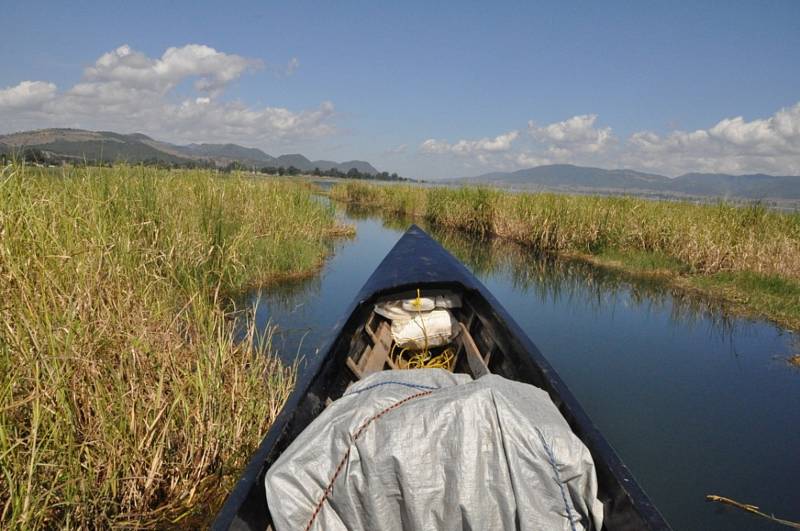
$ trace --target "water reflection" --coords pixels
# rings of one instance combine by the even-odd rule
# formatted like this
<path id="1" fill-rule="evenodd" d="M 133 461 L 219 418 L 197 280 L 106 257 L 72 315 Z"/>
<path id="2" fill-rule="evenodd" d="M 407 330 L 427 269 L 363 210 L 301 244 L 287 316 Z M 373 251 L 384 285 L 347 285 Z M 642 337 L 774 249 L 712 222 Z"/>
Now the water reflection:
<path id="1" fill-rule="evenodd" d="M 520 246 L 494 239 L 484 240 L 423 226 L 480 278 L 539 347 L 675 529 L 772 529 L 766 522 L 706 503 L 703 496 L 714 493 L 753 503 L 790 519 L 800 519 L 796 482 L 800 474 L 800 373 L 784 361 L 798 347 L 798 337 L 768 323 L 740 319 L 726 313 L 722 306 L 689 293 L 668 289 L 658 282 L 637 281 L 578 262 L 539 258 Z M 357 238 L 341 241 L 319 276 L 248 294 L 247 303 L 259 302 L 254 316 L 258 327 L 271 323 L 281 328 L 275 337 L 283 358 L 291 363 L 299 352 L 307 358 L 316 355 L 337 319 L 375 268 L 412 221 L 371 209 L 337 206 L 340 217 L 356 226 Z"/>
<path id="2" fill-rule="evenodd" d="M 262 290 L 261 295 L 270 301 L 271 308 L 274 313 L 284 314 L 296 312 L 299 306 L 306 300 L 318 296 L 321 288 L 322 281 L 320 275 L 315 275 L 310 277 L 290 280 L 277 285 L 270 286 Z"/>
<path id="3" fill-rule="evenodd" d="M 551 256 L 538 255 L 521 245 L 496 238 L 481 238 L 458 231 L 428 225 L 416 219 L 422 227 L 479 277 L 497 275 L 507 277 L 518 292 L 531 294 L 538 299 L 557 303 L 561 298 L 591 308 L 597 312 L 607 312 L 609 300 L 615 300 L 623 291 L 629 298 L 631 303 L 647 312 L 668 308 L 673 322 L 684 325 L 693 325 L 699 322 L 706 323 L 723 337 L 731 337 L 738 319 L 727 312 L 724 304 L 685 290 L 671 289 L 656 279 L 631 279 L 619 273 L 597 268 L 582 261 L 557 259 Z M 345 214 L 355 220 L 379 216 L 385 228 L 403 232 L 414 221 L 410 218 L 384 213 L 377 209 L 347 206 Z"/>

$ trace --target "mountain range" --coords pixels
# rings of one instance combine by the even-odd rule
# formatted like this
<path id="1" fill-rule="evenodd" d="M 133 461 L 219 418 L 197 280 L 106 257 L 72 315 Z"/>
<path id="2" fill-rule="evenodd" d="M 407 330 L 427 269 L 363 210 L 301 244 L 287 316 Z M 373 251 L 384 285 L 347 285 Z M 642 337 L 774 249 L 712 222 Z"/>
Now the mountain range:
<path id="1" fill-rule="evenodd" d="M 768 201 L 796 206 L 800 203 L 800 176 L 775 176 L 762 174 L 736 175 L 717 173 L 688 173 L 675 178 L 626 169 L 608 169 L 561 164 L 539 166 L 511 172 L 496 172 L 446 181 L 452 184 L 479 184 L 523 190 L 542 190 L 616 195 L 629 194 L 661 198 L 703 198 L 716 197 L 732 199 Z M 173 164 L 197 162 L 223 167 L 235 163 L 259 169 L 266 167 L 294 167 L 303 172 L 312 172 L 316 167 L 325 172 L 334 169 L 344 173 L 354 169 L 363 174 L 375 175 L 379 173 L 370 163 L 358 160 L 339 162 L 324 160 L 311 160 L 300 154 L 286 154 L 274 157 L 259 149 L 235 144 L 198 144 L 178 145 L 157 140 L 140 133 L 126 134 L 104 131 L 91 131 L 76 129 L 43 129 L 0 136 L 0 153 L 34 149 L 58 159 L 140 163 L 156 161 Z"/>
<path id="2" fill-rule="evenodd" d="M 611 170 L 562 164 L 541 166 L 510 172 L 496 172 L 454 180 L 460 184 L 484 184 L 500 187 L 527 190 L 575 191 L 587 193 L 628 194 L 661 197 L 717 197 L 733 199 L 800 202 L 800 176 L 775 176 L 762 174 L 736 175 L 712 173 L 689 173 L 673 178 L 661 175 L 625 169 Z"/>
<path id="3" fill-rule="evenodd" d="M 104 131 L 91 131 L 76 129 L 45 129 L 0 135 L 0 153 L 23 149 L 36 149 L 47 155 L 69 159 L 112 162 L 121 161 L 135 163 L 155 161 L 176 164 L 204 161 L 222 167 L 234 162 L 246 166 L 258 168 L 269 167 L 294 167 L 307 173 L 317 168 L 323 171 L 335 169 L 345 173 L 351 169 L 374 175 L 380 173 L 370 163 L 358 160 L 339 162 L 324 160 L 313 161 L 301 154 L 287 154 L 274 157 L 257 148 L 244 147 L 236 144 L 198 144 L 178 145 L 156 140 L 141 133 L 126 134 Z"/>

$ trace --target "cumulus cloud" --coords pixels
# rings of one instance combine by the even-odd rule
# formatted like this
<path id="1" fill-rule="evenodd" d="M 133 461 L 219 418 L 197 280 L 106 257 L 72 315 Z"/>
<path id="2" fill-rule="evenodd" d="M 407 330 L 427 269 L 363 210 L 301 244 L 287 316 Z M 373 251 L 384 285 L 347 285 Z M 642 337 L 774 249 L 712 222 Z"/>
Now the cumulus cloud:
<path id="1" fill-rule="evenodd" d="M 388 149 L 384 151 L 384 155 L 397 155 L 406 153 L 408 149 L 408 144 L 401 144 L 394 147 Z"/>
<path id="2" fill-rule="evenodd" d="M 226 87 L 247 72 L 262 67 L 260 60 L 224 53 L 205 45 L 190 44 L 185 46 L 168 48 L 159 58 L 151 58 L 125 44 L 105 54 L 84 70 L 83 78 L 75 85 L 61 92 L 51 83 L 40 81 L 24 81 L 15 86 L 0 90 L 0 106 L 6 127 L 14 128 L 60 126 L 143 131 L 175 141 L 246 141 L 280 142 L 311 138 L 330 134 L 336 130 L 331 120 L 336 113 L 332 102 L 322 102 L 318 107 L 297 112 L 279 107 L 251 107 L 239 101 L 223 101 L 221 97 Z M 185 82 L 191 82 L 196 94 L 189 97 L 176 95 Z M 293 58 L 288 67 L 294 69 L 300 64 Z"/>
<path id="3" fill-rule="evenodd" d="M 528 122 L 529 133 L 537 140 L 550 146 L 552 153 L 561 156 L 568 155 L 574 152 L 593 153 L 599 153 L 609 148 L 615 142 L 615 138 L 610 127 L 598 128 L 594 126 L 598 116 L 596 114 L 574 116 L 569 119 L 540 127 L 532 120 Z"/>
<path id="4" fill-rule="evenodd" d="M 433 138 L 425 140 L 420 146 L 420 151 L 424 153 L 433 154 L 439 154 L 450 153 L 462 156 L 475 156 L 480 160 L 486 160 L 485 154 L 508 151 L 511 147 L 512 143 L 519 137 L 519 131 L 511 131 L 492 138 L 484 138 L 477 140 L 460 140 L 452 144 L 444 140 L 433 139 Z"/>
<path id="5" fill-rule="evenodd" d="M 552 164 L 552 160 L 546 157 L 538 156 L 529 152 L 523 152 L 521 153 L 514 154 L 506 160 L 510 162 L 512 167 L 519 168 L 526 168 L 544 165 Z"/>
<path id="6" fill-rule="evenodd" d="M 456 162 L 466 167 L 476 165 L 501 170 L 510 170 L 552 163 L 576 161 L 588 162 L 593 161 L 605 153 L 617 143 L 610 127 L 596 127 L 597 115 L 578 115 L 563 121 L 539 126 L 532 120 L 528 122 L 528 135 L 522 137 L 517 129 L 494 137 L 489 137 L 476 140 L 459 140 L 453 143 L 444 140 L 432 138 L 425 140 L 419 147 L 421 153 L 436 155 L 448 155 L 456 157 Z"/>
<path id="7" fill-rule="evenodd" d="M 639 131 L 630 135 L 624 144 L 610 154 L 614 157 L 608 161 L 615 166 L 621 165 L 673 175 L 689 172 L 753 173 L 758 172 L 792 174 L 800 174 L 800 102 L 793 106 L 779 110 L 769 117 L 747 121 L 741 116 L 723 119 L 709 128 L 660 134 L 652 131 Z"/>
<path id="8" fill-rule="evenodd" d="M 489 169 L 508 170 L 547 164 L 566 163 L 614 168 L 624 167 L 673 175 L 692 172 L 800 174 L 800 103 L 777 111 L 771 117 L 746 120 L 741 116 L 723 119 L 708 128 L 662 134 L 651 131 L 637 131 L 621 142 L 609 126 L 598 126 L 598 116 L 594 114 L 579 115 L 557 122 L 541 125 L 531 120 L 528 124 L 528 135 L 518 139 L 515 131 L 492 139 L 462 140 L 451 144 L 444 140 L 428 139 L 419 147 L 422 153 L 449 156 L 463 168 L 479 165 Z"/>
<path id="9" fill-rule="evenodd" d="M 221 103 L 211 103 L 207 101 L 187 101 L 179 105 L 165 107 L 166 118 L 170 125 L 166 126 L 166 131 L 176 135 L 182 134 L 186 128 L 191 126 L 195 135 L 200 138 L 244 139 L 269 141 L 278 138 L 289 138 L 301 134 L 306 138 L 323 136 L 333 133 L 336 129 L 328 122 L 335 110 L 332 102 L 323 102 L 318 108 L 299 112 L 293 112 L 286 109 L 273 107 L 251 108 L 239 102 Z"/>
<path id="10" fill-rule="evenodd" d="M 33 109 L 37 108 L 49 100 L 55 95 L 57 88 L 55 84 L 39 81 L 23 81 L 17 85 L 0 90 L 0 109 L 30 108 Z"/>
<path id="11" fill-rule="evenodd" d="M 179 48 L 175 47 L 168 48 L 160 59 L 151 59 L 125 45 L 103 55 L 90 67 L 85 70 L 85 79 L 90 82 L 116 82 L 125 86 L 165 92 L 170 90 L 187 77 L 197 77 L 195 88 L 200 91 L 211 92 L 222 89 L 225 85 L 241 76 L 247 70 L 262 66 L 261 61 L 224 53 L 204 45 L 190 44 Z"/>
<path id="12" fill-rule="evenodd" d="M 623 153 L 624 161 L 649 169 L 676 173 L 694 171 L 743 173 L 752 172 L 787 173 L 800 174 L 800 102 L 793 106 L 781 109 L 768 118 L 746 121 L 743 117 L 725 118 L 710 128 L 691 131 L 676 131 L 663 136 L 649 130 L 632 134 Z"/>

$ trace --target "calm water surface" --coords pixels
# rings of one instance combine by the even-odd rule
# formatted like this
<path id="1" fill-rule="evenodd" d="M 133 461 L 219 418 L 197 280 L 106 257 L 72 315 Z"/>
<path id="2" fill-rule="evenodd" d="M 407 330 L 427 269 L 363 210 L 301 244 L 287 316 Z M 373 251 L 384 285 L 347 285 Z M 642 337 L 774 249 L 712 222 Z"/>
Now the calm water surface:
<path id="1" fill-rule="evenodd" d="M 800 521 L 800 371 L 786 365 L 785 358 L 798 350 L 799 338 L 770 324 L 731 318 L 700 300 L 690 299 L 652 284 L 627 282 L 616 276 L 579 264 L 541 261 L 516 245 L 473 240 L 459 234 L 430 232 L 467 265 L 496 296 L 545 355 L 675 529 L 783 529 L 742 512 L 703 501 L 706 494 L 718 494 L 756 505 L 783 518 Z M 248 303 L 257 305 L 255 319 L 262 330 L 269 323 L 280 327 L 274 341 L 286 361 L 315 356 L 334 323 L 408 225 L 408 220 L 382 220 L 377 214 L 342 209 L 343 218 L 356 226 L 357 237 L 339 242 L 322 272 L 316 278 L 248 294 Z"/>

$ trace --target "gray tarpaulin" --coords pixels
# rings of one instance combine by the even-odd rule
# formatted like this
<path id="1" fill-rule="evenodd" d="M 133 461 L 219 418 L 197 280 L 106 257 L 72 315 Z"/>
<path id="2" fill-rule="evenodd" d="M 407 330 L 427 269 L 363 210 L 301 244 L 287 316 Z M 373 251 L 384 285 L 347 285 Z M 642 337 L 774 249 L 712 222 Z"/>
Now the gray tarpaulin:
<path id="1" fill-rule="evenodd" d="M 592 456 L 580 440 L 575 436 L 544 390 L 489 374 L 479 379 L 435 369 L 378 372 L 360 381 L 321 413 L 270 468 L 265 479 L 268 503 L 276 531 L 319 529 L 346 530 L 522 529 L 527 530 L 565 530 L 600 529 L 602 521 L 602 505 L 596 498 L 597 485 Z"/>

